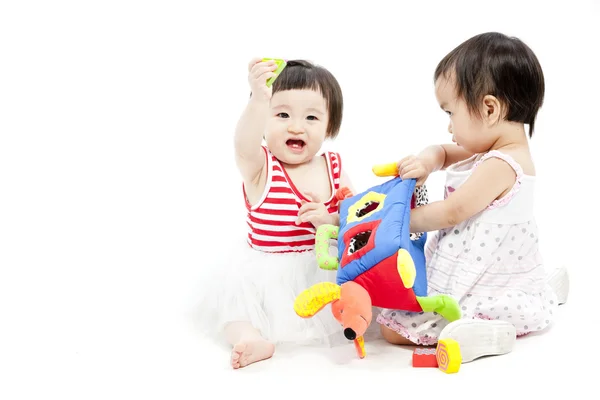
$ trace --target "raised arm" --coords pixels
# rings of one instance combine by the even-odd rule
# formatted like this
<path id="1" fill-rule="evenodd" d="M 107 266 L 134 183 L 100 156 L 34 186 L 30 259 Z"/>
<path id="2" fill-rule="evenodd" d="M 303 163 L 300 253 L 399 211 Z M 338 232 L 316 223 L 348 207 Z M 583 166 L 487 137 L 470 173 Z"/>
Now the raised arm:
<path id="1" fill-rule="evenodd" d="M 277 67 L 274 61 L 263 62 L 259 59 L 252 59 L 248 66 L 249 74 L 248 78 L 252 93 L 249 101 L 237 124 L 234 138 L 235 158 L 237 166 L 246 185 L 257 184 L 265 166 L 265 156 L 261 147 L 262 140 L 269 115 L 269 105 L 272 93 L 272 88 L 266 85 L 266 80 L 275 75 L 273 72 Z"/>

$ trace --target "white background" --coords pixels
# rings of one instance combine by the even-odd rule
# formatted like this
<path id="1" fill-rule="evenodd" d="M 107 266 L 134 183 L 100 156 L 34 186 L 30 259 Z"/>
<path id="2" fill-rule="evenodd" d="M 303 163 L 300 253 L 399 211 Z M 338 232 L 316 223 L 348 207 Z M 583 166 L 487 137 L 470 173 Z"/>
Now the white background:
<path id="1" fill-rule="evenodd" d="M 0 398 L 129 399 L 135 398 L 208 399 L 207 388 L 217 388 L 219 397 L 309 398 L 426 395 L 446 397 L 561 394 L 594 383 L 584 377 L 594 370 L 598 317 L 593 296 L 597 288 L 598 174 L 598 78 L 600 10 L 599 1 L 539 2 L 423 2 L 419 5 L 388 1 L 338 2 L 326 1 L 268 2 L 124 1 L 3 1 L 0 7 Z M 201 339 L 192 321 L 202 273 L 227 248 L 227 238 L 243 234 L 245 227 L 240 183 L 232 152 L 233 129 L 249 95 L 246 66 L 251 57 L 306 58 L 325 66 L 337 76 L 345 95 L 345 112 L 340 137 L 326 146 L 342 153 L 344 166 L 360 191 L 380 181 L 371 175 L 372 164 L 393 161 L 429 144 L 448 141 L 447 118 L 435 102 L 432 77 L 437 62 L 463 40 L 489 30 L 518 36 L 536 51 L 546 76 L 546 101 L 539 115 L 532 146 L 538 172 L 537 214 L 549 267 L 566 261 L 571 275 L 571 296 L 552 329 L 543 335 L 521 340 L 513 353 L 464 365 L 458 375 L 447 376 L 436 370 L 410 368 L 410 350 L 372 345 L 365 360 L 356 360 L 350 347 L 331 353 L 278 352 L 272 360 L 236 372 L 228 369 L 228 352 Z M 428 181 L 433 200 L 441 198 L 441 173 Z"/>

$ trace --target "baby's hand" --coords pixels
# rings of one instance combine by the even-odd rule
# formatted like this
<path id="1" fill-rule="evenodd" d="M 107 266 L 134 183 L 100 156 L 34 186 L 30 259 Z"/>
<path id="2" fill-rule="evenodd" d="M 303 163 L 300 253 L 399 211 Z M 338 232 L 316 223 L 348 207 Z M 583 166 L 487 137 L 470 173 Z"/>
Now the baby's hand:
<path id="1" fill-rule="evenodd" d="M 249 74 L 248 80 L 250 85 L 253 99 L 264 100 L 269 101 L 272 95 L 272 87 L 267 87 L 266 82 L 269 78 L 275 76 L 274 72 L 277 68 L 277 64 L 273 60 L 267 61 L 263 61 L 259 58 L 251 60 L 248 66 Z"/>
<path id="2" fill-rule="evenodd" d="M 429 176 L 431 172 L 427 166 L 417 157 L 412 155 L 404 158 L 398 162 L 398 175 L 403 179 L 416 179 L 416 185 L 419 186 L 423 184 Z"/>
<path id="3" fill-rule="evenodd" d="M 297 225 L 305 222 L 309 222 L 316 228 L 325 224 L 335 224 L 334 216 L 331 215 L 323 203 L 319 201 L 317 196 L 311 193 L 306 193 L 306 197 L 310 198 L 312 202 L 303 202 L 298 213 L 298 218 L 296 222 Z"/>

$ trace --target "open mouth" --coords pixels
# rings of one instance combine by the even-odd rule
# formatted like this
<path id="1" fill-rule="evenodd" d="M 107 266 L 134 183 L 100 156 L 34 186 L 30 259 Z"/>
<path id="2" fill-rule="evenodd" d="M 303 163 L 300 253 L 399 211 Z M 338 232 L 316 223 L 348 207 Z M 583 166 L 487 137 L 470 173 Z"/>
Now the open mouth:
<path id="1" fill-rule="evenodd" d="M 356 211 L 356 217 L 359 218 L 364 216 L 370 213 L 376 209 L 378 207 L 380 203 L 376 201 L 369 201 L 365 203 L 365 205 L 360 208 Z"/>
<path id="2" fill-rule="evenodd" d="M 366 246 L 373 231 L 369 230 L 357 234 L 349 241 L 348 250 L 348 254 L 350 255 L 361 249 Z"/>
<path id="3" fill-rule="evenodd" d="M 290 139 L 286 141 L 286 143 L 287 147 L 294 151 L 298 152 L 302 151 L 306 144 L 303 140 L 294 139 Z"/>

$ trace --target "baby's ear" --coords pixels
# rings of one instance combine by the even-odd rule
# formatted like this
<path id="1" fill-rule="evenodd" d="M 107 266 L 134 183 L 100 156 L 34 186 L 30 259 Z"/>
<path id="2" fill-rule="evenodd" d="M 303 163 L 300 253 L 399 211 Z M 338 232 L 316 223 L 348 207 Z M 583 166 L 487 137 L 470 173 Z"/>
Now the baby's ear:
<path id="1" fill-rule="evenodd" d="M 503 110 L 501 102 L 494 96 L 490 95 L 486 95 L 483 99 L 483 113 L 485 118 L 491 126 L 499 122 L 503 117 Z"/>

